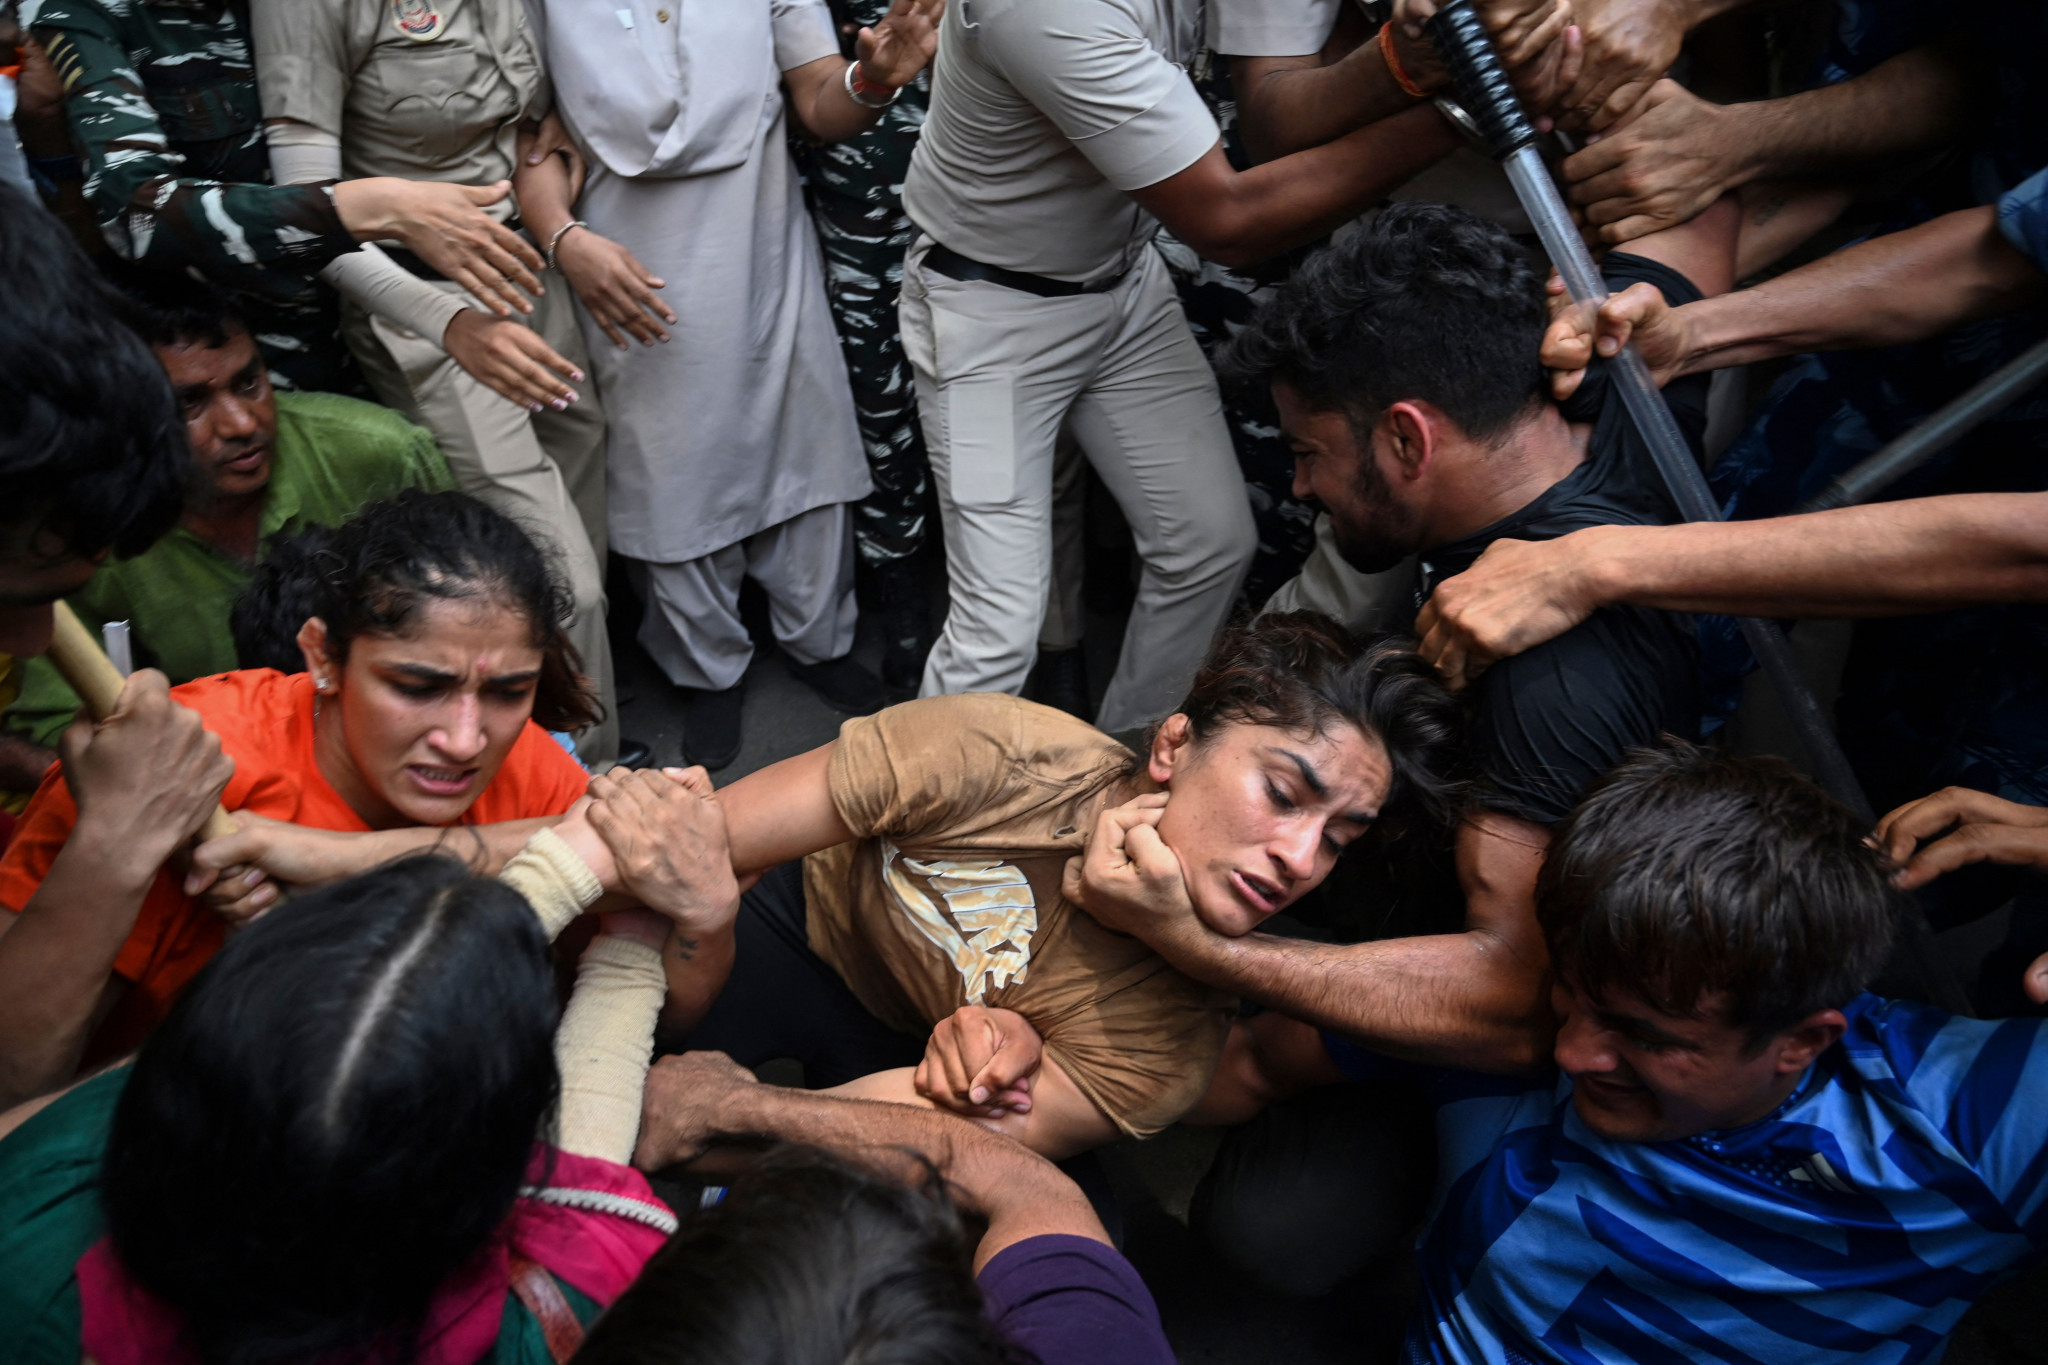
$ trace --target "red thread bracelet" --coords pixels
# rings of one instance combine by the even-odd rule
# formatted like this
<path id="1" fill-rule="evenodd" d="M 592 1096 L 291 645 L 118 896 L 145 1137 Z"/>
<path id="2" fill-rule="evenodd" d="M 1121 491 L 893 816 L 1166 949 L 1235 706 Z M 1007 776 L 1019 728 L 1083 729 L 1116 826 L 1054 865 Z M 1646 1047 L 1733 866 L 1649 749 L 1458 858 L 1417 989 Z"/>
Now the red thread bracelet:
<path id="1" fill-rule="evenodd" d="M 1412 98 L 1420 100 L 1429 98 L 1428 92 L 1417 85 L 1405 70 L 1397 54 L 1393 38 L 1394 21 L 1389 21 L 1383 25 L 1378 35 L 1379 46 L 1386 66 L 1402 91 Z"/>

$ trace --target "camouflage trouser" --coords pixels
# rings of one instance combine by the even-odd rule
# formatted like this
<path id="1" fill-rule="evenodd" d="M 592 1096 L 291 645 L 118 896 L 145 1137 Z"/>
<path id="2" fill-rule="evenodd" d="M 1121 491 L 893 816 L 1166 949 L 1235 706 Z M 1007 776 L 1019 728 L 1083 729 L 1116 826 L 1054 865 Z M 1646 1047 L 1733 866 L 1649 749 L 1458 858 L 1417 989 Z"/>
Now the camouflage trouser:
<path id="1" fill-rule="evenodd" d="M 918 230 L 895 204 L 858 201 L 818 190 L 814 184 L 807 190 L 825 261 L 828 297 L 842 345 L 873 489 L 854 509 L 853 523 L 859 555 L 864 564 L 878 566 L 914 555 L 924 544 L 928 467 L 911 374 L 898 331 L 897 304 L 905 253 Z"/>

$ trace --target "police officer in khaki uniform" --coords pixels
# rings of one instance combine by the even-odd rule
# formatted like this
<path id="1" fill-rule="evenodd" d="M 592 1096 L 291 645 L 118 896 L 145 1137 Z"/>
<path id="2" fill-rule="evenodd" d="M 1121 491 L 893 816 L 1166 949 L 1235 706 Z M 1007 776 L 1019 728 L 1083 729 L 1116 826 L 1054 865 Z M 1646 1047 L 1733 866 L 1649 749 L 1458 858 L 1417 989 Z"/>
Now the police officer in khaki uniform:
<path id="1" fill-rule="evenodd" d="M 1048 595 L 1054 438 L 1065 421 L 1129 520 L 1144 567 L 1118 667 L 1096 721 L 1112 733 L 1158 720 L 1176 704 L 1231 603 L 1254 546 L 1254 532 L 1211 371 L 1188 327 L 1151 237 L 1160 223 L 1201 254 L 1228 265 L 1247 264 L 1327 233 L 1445 151 L 1442 115 L 1423 102 L 1315 147 L 1239 172 L 1224 157 L 1218 127 L 1185 72 L 1201 45 L 1201 0 L 954 0 L 944 18 L 928 119 L 904 189 L 905 207 L 923 232 L 907 259 L 900 315 L 945 523 L 951 593 L 949 617 L 925 669 L 924 694 L 1019 689 L 1030 668 Z"/>
<path id="2" fill-rule="evenodd" d="M 578 754 L 592 768 L 608 766 L 620 749 L 602 581 L 606 542 L 605 419 L 593 393 L 574 390 L 588 368 L 571 289 L 552 268 L 530 312 L 502 319 L 467 305 L 458 287 L 400 249 L 354 253 L 322 273 L 345 297 L 344 336 L 379 396 L 432 431 L 460 485 L 512 517 L 553 547 L 574 595 L 569 635 L 599 689 L 607 718 L 578 737 Z M 294 182 L 386 174 L 476 186 L 515 179 L 519 131 L 548 113 L 548 87 L 519 0 L 252 0 L 258 83 L 279 180 Z"/>

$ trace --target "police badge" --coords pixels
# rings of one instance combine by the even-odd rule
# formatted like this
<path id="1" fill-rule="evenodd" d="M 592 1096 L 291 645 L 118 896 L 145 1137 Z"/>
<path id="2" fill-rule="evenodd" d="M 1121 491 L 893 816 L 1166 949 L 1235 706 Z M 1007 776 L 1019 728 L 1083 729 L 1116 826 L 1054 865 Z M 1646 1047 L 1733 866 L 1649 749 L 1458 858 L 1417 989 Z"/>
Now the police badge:
<path id="1" fill-rule="evenodd" d="M 445 17 L 432 0 L 391 0 L 395 27 L 403 34 L 414 41 L 427 42 L 438 38 L 445 31 L 446 23 Z"/>

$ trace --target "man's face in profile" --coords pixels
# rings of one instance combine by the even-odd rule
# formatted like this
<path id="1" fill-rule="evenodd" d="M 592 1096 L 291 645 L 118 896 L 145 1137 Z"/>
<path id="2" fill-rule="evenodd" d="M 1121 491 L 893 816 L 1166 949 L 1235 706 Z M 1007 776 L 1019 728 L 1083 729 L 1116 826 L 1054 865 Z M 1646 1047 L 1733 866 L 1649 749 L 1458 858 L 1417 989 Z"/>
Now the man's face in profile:
<path id="1" fill-rule="evenodd" d="M 1330 517 L 1333 538 L 1347 565 L 1361 573 L 1386 572 L 1422 548 L 1418 516 L 1403 504 L 1381 465 L 1374 435 L 1361 435 L 1349 414 L 1339 411 L 1317 411 L 1306 406 L 1288 384 L 1276 381 L 1272 387 L 1282 426 L 1295 456 L 1294 496 L 1322 505 Z"/>
<path id="2" fill-rule="evenodd" d="M 206 502 L 261 493 L 270 482 L 277 421 L 275 398 L 261 355 L 246 330 L 235 329 L 216 347 L 200 339 L 154 348 L 171 384 L 190 440 L 199 501 Z"/>

